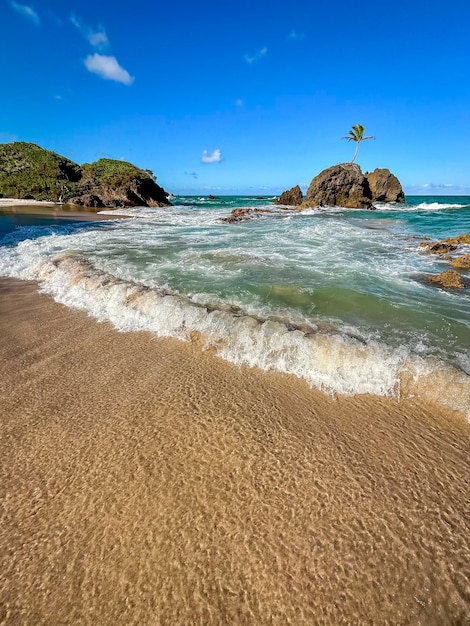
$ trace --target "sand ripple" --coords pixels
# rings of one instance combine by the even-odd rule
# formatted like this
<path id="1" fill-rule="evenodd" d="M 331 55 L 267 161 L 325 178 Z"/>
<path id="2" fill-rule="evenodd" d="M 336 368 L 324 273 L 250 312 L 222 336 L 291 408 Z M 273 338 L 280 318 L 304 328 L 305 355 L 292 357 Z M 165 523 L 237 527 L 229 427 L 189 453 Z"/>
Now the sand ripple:
<path id="1" fill-rule="evenodd" d="M 252 624 L 470 624 L 470 491 L 469 472 L 470 428 L 465 421 L 436 407 L 365 396 L 333 401 L 295 378 L 231 366 L 194 346 L 154 338 L 144 333 L 122 334 L 34 293 L 33 286 L 0 282 L 0 393 L 2 412 L 1 518 L 0 621 L 7 624 Z"/>

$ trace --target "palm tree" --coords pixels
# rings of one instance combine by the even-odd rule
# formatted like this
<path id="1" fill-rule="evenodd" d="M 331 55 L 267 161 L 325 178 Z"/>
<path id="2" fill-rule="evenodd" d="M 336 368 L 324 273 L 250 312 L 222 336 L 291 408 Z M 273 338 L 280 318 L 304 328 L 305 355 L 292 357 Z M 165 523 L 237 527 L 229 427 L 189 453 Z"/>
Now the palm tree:
<path id="1" fill-rule="evenodd" d="M 353 158 L 349 163 L 354 163 L 358 152 L 360 142 L 370 139 L 375 139 L 375 136 L 368 136 L 364 137 L 364 133 L 365 129 L 361 124 L 352 125 L 352 129 L 348 131 L 348 135 L 342 138 L 351 141 L 356 141 L 356 147 L 355 152 Z"/>

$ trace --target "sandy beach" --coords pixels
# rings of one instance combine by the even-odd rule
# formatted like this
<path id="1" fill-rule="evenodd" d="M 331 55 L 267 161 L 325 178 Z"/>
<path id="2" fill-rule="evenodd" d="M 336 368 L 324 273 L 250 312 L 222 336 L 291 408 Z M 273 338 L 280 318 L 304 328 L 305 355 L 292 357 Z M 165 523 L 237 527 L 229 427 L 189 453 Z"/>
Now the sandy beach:
<path id="1" fill-rule="evenodd" d="M 27 215 L 47 218 L 47 217 L 59 220 L 73 220 L 100 221 L 108 219 L 116 219 L 111 213 L 99 213 L 104 209 L 63 204 L 53 202 L 6 198 L 0 198 L 0 214 L 15 216 L 23 216 Z"/>
<path id="2" fill-rule="evenodd" d="M 294 377 L 233 366 L 189 343 L 158 339 L 147 333 L 120 333 L 37 292 L 37 284 L 2 279 L 0 283 L 0 393 L 2 412 L 0 622 L 11 624 L 470 624 L 470 456 L 470 428 L 466 419 L 433 405 L 394 401 L 370 396 L 334 399 L 313 390 Z"/>

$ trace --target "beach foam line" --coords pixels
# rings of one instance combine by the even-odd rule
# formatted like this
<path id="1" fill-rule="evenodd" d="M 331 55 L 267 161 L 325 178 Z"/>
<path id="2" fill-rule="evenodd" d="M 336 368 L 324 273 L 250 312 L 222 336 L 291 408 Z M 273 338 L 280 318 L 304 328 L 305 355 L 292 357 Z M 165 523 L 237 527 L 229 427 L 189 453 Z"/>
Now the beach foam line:
<path id="1" fill-rule="evenodd" d="M 64 305 L 84 310 L 100 321 L 109 321 L 118 329 L 125 332 L 141 330 L 149 331 L 160 337 L 171 337 L 186 341 L 197 342 L 201 347 L 232 363 L 291 374 L 306 381 L 311 386 L 328 393 L 345 395 L 368 394 L 397 398 L 414 397 L 435 401 L 451 409 L 463 412 L 470 418 L 470 377 L 453 367 L 436 359 L 414 355 L 404 346 L 393 348 L 374 341 L 365 342 L 340 332 L 299 328 L 274 319 L 260 319 L 228 307 L 207 307 L 186 296 L 120 279 L 95 267 L 91 262 L 79 255 L 60 253 L 47 260 L 41 260 L 20 277 L 39 281 L 42 289 Z"/>

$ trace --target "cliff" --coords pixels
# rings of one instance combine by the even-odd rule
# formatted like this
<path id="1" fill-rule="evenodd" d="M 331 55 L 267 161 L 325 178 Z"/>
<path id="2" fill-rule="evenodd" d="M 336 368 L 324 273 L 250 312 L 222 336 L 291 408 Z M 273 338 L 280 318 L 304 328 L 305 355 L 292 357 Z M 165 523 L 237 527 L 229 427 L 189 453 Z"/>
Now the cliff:
<path id="1" fill-rule="evenodd" d="M 169 206 L 168 193 L 158 185 L 151 171 L 141 169 L 127 162 L 109 159 L 100 159 L 99 161 L 81 166 L 62 156 L 32 143 L 17 142 L 9 144 L 0 144 L 0 195 L 5 197 L 66 202 L 87 206 L 102 207 L 137 206 Z"/>

